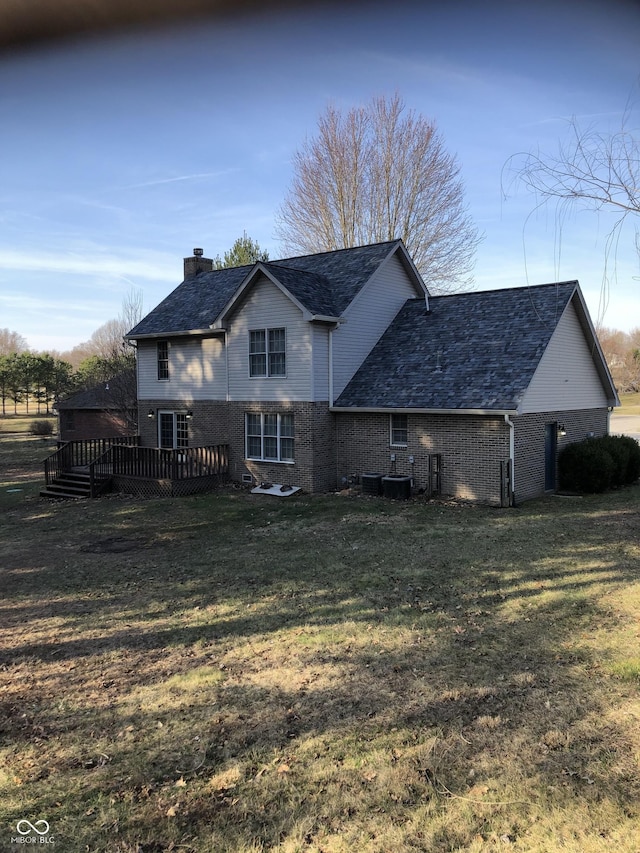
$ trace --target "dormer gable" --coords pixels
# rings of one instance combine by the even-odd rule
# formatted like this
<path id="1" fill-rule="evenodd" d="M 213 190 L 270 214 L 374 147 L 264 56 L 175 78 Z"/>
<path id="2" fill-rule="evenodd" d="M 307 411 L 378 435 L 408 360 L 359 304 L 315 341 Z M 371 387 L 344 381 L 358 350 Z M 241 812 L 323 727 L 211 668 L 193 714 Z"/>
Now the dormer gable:
<path id="1" fill-rule="evenodd" d="M 316 274 L 273 265 L 266 262 L 257 262 L 249 271 L 235 292 L 222 309 L 212 328 L 224 328 L 228 320 L 257 284 L 265 277 L 298 308 L 305 320 L 321 320 L 331 322 L 339 322 L 339 317 L 335 314 L 331 300 L 331 283 L 324 277 Z"/>

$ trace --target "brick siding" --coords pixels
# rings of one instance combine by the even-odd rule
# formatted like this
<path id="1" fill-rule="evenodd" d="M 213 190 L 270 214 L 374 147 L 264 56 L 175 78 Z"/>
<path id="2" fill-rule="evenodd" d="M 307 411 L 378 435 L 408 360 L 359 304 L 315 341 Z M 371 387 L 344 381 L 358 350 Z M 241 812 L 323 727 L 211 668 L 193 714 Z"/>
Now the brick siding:
<path id="1" fill-rule="evenodd" d="M 227 444 L 229 440 L 229 419 L 228 404 L 223 401 L 202 401 L 186 402 L 182 400 L 158 400 L 148 399 L 139 401 L 139 431 L 142 447 L 158 447 L 158 419 L 157 414 L 159 410 L 182 412 L 191 411 L 194 417 L 189 422 L 189 446 L 205 446 L 219 444 Z M 149 419 L 148 414 L 151 409 L 156 415 Z"/>
<path id="2" fill-rule="evenodd" d="M 335 447 L 333 419 L 328 409 L 328 403 L 297 402 L 293 403 L 260 402 L 248 401 L 244 402 L 163 400 L 146 399 L 139 402 L 141 446 L 154 447 L 158 445 L 158 426 L 157 411 L 162 410 L 181 412 L 190 411 L 194 414 L 189 423 L 189 442 L 190 446 L 221 444 L 229 444 L 229 475 L 232 480 L 240 482 L 243 475 L 250 474 L 255 482 L 267 481 L 296 485 L 308 492 L 325 492 L 335 489 Z M 245 416 L 247 412 L 294 414 L 294 463 L 272 463 L 245 459 Z M 156 414 L 154 418 L 147 417 L 150 409 Z"/>
<path id="3" fill-rule="evenodd" d="M 140 433 L 142 446 L 157 446 L 157 417 L 148 418 L 149 410 L 193 411 L 193 417 L 189 422 L 189 442 L 190 446 L 220 444 L 229 444 L 229 476 L 239 483 L 244 475 L 251 475 L 254 482 L 268 481 L 296 485 L 311 493 L 331 491 L 366 472 L 386 474 L 391 472 L 412 476 L 414 490 L 426 489 L 428 481 L 428 454 L 440 454 L 442 459 L 441 480 L 442 494 L 499 506 L 501 501 L 500 464 L 509 459 L 509 428 L 501 416 L 407 414 L 407 447 L 390 446 L 390 416 L 384 413 L 329 413 L 328 403 L 222 402 L 140 400 Z M 584 439 L 588 434 L 603 435 L 607 432 L 608 414 L 606 409 L 567 412 L 545 412 L 514 417 L 515 465 L 515 494 L 517 502 L 545 494 L 545 423 L 564 423 L 568 435 L 558 437 L 558 452 L 567 444 Z M 245 416 L 246 412 L 293 413 L 295 427 L 295 463 L 273 463 L 245 459 Z"/>
<path id="4" fill-rule="evenodd" d="M 407 447 L 390 446 L 390 417 L 386 413 L 358 414 L 336 413 L 337 477 L 339 483 L 349 479 L 352 474 L 392 472 L 412 476 L 416 491 L 427 487 L 428 454 L 442 454 L 442 494 L 500 506 L 500 462 L 509 458 L 509 429 L 501 417 L 407 414 L 408 438 Z M 395 454 L 395 464 L 391 460 L 391 454 Z"/>
<path id="5" fill-rule="evenodd" d="M 267 481 L 295 485 L 310 493 L 326 492 L 335 489 L 335 446 L 333 420 L 326 403 L 298 402 L 294 403 L 258 402 L 245 401 L 228 403 L 230 428 L 229 471 L 232 480 L 241 481 L 243 475 L 250 474 L 255 482 Z M 245 459 L 245 416 L 246 412 L 277 413 L 281 414 L 290 413 L 294 415 L 294 463 L 274 463 Z"/>
<path id="6" fill-rule="evenodd" d="M 513 418 L 515 429 L 514 433 L 515 447 L 515 489 L 516 501 L 527 500 L 545 494 L 545 424 L 550 423 L 564 424 L 567 435 L 557 437 L 557 453 L 569 444 L 583 440 L 591 434 L 601 436 L 607 433 L 608 423 L 608 412 L 606 408 L 584 410 L 547 412 L 523 415 Z"/>

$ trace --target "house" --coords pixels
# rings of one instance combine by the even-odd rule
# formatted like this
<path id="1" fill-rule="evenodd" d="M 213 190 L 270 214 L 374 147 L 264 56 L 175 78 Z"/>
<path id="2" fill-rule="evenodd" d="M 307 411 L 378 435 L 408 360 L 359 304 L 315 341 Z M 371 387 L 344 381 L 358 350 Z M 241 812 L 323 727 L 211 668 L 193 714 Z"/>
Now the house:
<path id="1" fill-rule="evenodd" d="M 91 439 L 108 439 L 124 436 L 132 436 L 137 434 L 137 419 L 136 380 L 131 371 L 113 377 L 90 388 L 79 391 L 56 403 L 59 425 L 59 439 L 64 442 Z"/>
<path id="2" fill-rule="evenodd" d="M 431 296 L 401 240 L 216 271 L 199 249 L 185 261 L 185 280 L 126 336 L 137 345 L 140 441 L 142 446 L 173 448 L 227 444 L 229 473 L 235 481 L 290 483 L 310 492 L 327 491 L 371 471 L 410 476 L 414 490 L 430 492 L 436 468 L 442 493 L 497 505 L 538 496 L 555 488 L 557 453 L 564 444 L 608 432 L 609 412 L 619 401 L 577 281 L 447 296 Z"/>

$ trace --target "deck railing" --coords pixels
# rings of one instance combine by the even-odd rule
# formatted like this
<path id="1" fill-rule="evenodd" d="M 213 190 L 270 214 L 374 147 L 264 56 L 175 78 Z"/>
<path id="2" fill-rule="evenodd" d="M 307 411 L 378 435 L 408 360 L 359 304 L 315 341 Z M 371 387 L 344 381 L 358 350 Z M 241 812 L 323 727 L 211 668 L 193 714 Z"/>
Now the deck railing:
<path id="1" fill-rule="evenodd" d="M 120 436 L 111 438 L 74 440 L 64 443 L 52 454 L 44 460 L 44 469 L 46 485 L 50 485 L 55 479 L 65 472 L 71 471 L 75 468 L 83 468 L 88 466 L 103 455 L 113 446 L 137 446 L 140 440 L 139 436 Z"/>
<path id="2" fill-rule="evenodd" d="M 172 449 L 149 448 L 134 446 L 114 445 L 92 464 L 90 471 L 95 478 L 100 479 L 109 476 L 131 477 L 154 480 L 183 480 L 224 474 L 228 473 L 228 445 L 218 445 Z"/>

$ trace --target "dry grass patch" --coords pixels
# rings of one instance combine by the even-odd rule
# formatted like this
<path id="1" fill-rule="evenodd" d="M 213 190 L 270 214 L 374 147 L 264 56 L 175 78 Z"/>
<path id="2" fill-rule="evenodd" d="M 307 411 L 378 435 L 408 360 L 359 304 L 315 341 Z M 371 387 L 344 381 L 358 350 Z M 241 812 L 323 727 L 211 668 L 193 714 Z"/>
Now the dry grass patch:
<path id="1" fill-rule="evenodd" d="M 274 502 L 235 491 L 174 501 L 117 499 L 52 505 L 25 494 L 0 517 L 0 607 L 1 847 L 19 819 L 48 820 L 60 850 L 113 853 L 191 850 L 195 853 L 451 851 L 636 851 L 640 799 L 637 628 L 640 606 L 638 559 L 640 489 L 574 501 L 546 500 L 513 510 L 331 497 Z"/>
<path id="2" fill-rule="evenodd" d="M 640 392 L 630 392 L 619 395 L 621 404 L 620 414 L 627 415 L 640 415 Z"/>

